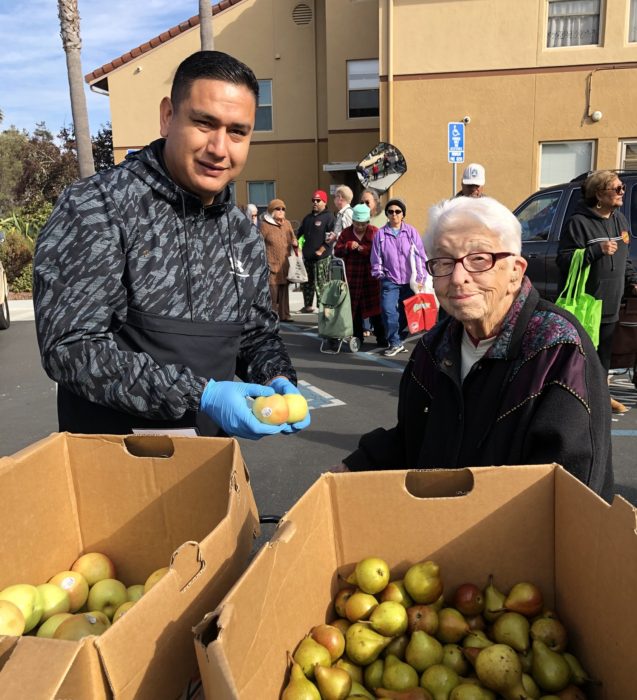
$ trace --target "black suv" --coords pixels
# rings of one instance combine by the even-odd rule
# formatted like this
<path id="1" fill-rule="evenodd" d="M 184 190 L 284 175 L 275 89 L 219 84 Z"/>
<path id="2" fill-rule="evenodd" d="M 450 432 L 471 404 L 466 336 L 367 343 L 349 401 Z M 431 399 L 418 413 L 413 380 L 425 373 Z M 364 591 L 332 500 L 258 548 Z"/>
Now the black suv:
<path id="1" fill-rule="evenodd" d="M 544 188 L 529 197 L 513 210 L 522 227 L 522 254 L 528 262 L 527 274 L 541 295 L 554 302 L 560 291 L 560 272 L 556 262 L 558 243 L 563 226 L 575 210 L 581 199 L 581 185 L 590 173 L 586 172 L 567 183 Z M 617 174 L 626 187 L 622 210 L 630 224 L 631 231 L 630 258 L 637 270 L 637 170 L 617 170 Z"/>

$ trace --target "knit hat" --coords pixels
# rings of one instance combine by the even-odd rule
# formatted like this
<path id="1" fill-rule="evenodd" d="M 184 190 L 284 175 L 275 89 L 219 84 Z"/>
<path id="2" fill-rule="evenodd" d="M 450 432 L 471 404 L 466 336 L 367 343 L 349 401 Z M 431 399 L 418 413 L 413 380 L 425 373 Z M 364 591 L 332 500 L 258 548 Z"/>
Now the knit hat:
<path id="1" fill-rule="evenodd" d="M 352 210 L 352 218 L 353 222 L 360 223 L 366 223 L 370 221 L 370 211 L 369 207 L 365 204 L 359 204 L 354 206 Z"/>
<path id="2" fill-rule="evenodd" d="M 394 205 L 401 209 L 403 213 L 403 216 L 406 216 L 406 206 L 403 200 L 397 198 L 393 198 L 388 201 L 385 206 L 384 211 L 385 215 L 387 215 L 387 209 Z"/>
<path id="3" fill-rule="evenodd" d="M 321 190 L 317 190 L 312 194 L 312 199 L 320 199 L 325 203 L 327 203 L 328 199 L 327 193 L 325 191 Z"/>
<path id="4" fill-rule="evenodd" d="M 285 208 L 285 204 L 283 200 L 279 199 L 274 199 L 270 201 L 270 202 L 267 209 L 268 213 L 272 213 L 275 209 L 280 208 L 286 209 Z"/>

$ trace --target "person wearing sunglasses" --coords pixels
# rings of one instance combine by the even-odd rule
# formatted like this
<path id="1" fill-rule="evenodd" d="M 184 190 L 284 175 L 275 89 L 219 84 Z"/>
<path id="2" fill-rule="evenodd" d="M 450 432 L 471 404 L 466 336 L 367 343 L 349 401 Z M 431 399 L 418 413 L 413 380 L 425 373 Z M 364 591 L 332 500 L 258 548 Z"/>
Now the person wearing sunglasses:
<path id="1" fill-rule="evenodd" d="M 527 264 L 521 253 L 521 224 L 505 206 L 491 198 L 460 197 L 442 201 L 430 210 L 428 229 L 424 236 L 428 270 L 438 299 L 448 316 L 419 339 L 403 373 L 399 388 L 397 425 L 390 429 L 378 428 L 361 437 L 358 448 L 331 471 L 361 471 L 379 469 L 455 468 L 498 465 L 530 465 L 556 462 L 608 501 L 614 492 L 611 452 L 610 423 L 611 416 L 606 378 L 588 334 L 571 314 L 541 298 L 525 274 Z"/>
<path id="2" fill-rule="evenodd" d="M 370 261 L 372 276 L 381 281 L 381 310 L 388 346 L 383 354 L 390 357 L 406 351 L 401 339 L 407 335 L 407 323 L 403 301 L 415 293 L 410 283 L 414 279 L 417 288 L 423 287 L 426 274 L 424 265 L 426 258 L 420 234 L 415 228 L 404 221 L 406 213 L 406 204 L 400 198 L 389 199 L 385 207 L 385 211 L 388 221 L 378 232 L 373 241 Z"/>
<path id="3" fill-rule="evenodd" d="M 288 256 L 298 249 L 298 243 L 292 225 L 286 218 L 286 205 L 282 199 L 272 199 L 268 205 L 267 211 L 264 215 L 259 228 L 264 240 L 269 271 L 269 286 L 273 310 L 276 311 L 281 321 L 290 321 L 289 294 L 289 283 L 287 278 L 289 270 Z"/>
<path id="4" fill-rule="evenodd" d="M 609 170 L 598 170 L 588 176 L 582 186 L 582 200 L 574 213 L 566 222 L 561 234 L 558 248 L 557 263 L 560 269 L 562 289 L 565 285 L 574 249 L 585 248 L 584 261 L 590 268 L 586 289 L 587 293 L 602 301 L 602 315 L 597 352 L 606 374 L 610 368 L 613 333 L 618 320 L 621 301 L 624 294 L 637 295 L 637 274 L 628 256 L 630 243 L 630 225 L 621 211 L 625 188 L 617 174 Z M 613 413 L 623 413 L 629 410 L 625 405 L 611 397 L 610 401 Z"/>

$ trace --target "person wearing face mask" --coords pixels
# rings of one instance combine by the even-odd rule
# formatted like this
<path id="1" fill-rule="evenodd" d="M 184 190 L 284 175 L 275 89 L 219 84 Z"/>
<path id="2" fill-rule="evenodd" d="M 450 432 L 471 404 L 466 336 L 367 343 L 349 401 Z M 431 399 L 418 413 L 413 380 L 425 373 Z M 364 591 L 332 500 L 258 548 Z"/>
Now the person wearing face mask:
<path id="1" fill-rule="evenodd" d="M 625 291 L 632 295 L 637 295 L 637 274 L 628 256 L 630 241 L 630 225 L 620 210 L 623 203 L 625 188 L 616 172 L 607 170 L 598 170 L 588 176 L 582 186 L 582 200 L 573 215 L 567 221 L 560 237 L 557 260 L 561 273 L 562 288 L 566 281 L 573 252 L 578 248 L 585 248 L 584 263 L 591 266 L 585 291 L 602 301 L 602 316 L 597 353 L 604 369 L 608 373 L 611 361 L 612 338 L 619 315 L 621 300 Z M 629 409 L 611 396 L 611 407 L 614 413 L 624 413 Z"/>
<path id="2" fill-rule="evenodd" d="M 405 333 L 407 324 L 403 302 L 414 293 L 410 283 L 413 277 L 417 286 L 423 289 L 426 274 L 425 267 L 426 257 L 421 238 L 417 230 L 405 222 L 406 206 L 402 199 L 394 198 L 388 201 L 385 207 L 385 211 L 388 221 L 378 232 L 373 240 L 371 256 L 371 272 L 373 277 L 381 281 L 381 310 L 386 337 L 389 346 L 383 354 L 390 357 L 407 351 L 402 343 L 401 333 Z"/>
<path id="3" fill-rule="evenodd" d="M 290 321 L 289 296 L 289 284 L 287 278 L 289 270 L 288 256 L 298 248 L 298 243 L 291 224 L 286 218 L 286 206 L 282 199 L 273 199 L 269 204 L 260 225 L 260 231 L 264 239 L 269 270 L 269 285 L 273 309 L 278 313 L 280 321 Z"/>
<path id="4" fill-rule="evenodd" d="M 388 429 L 380 427 L 362 436 L 356 449 L 333 472 L 393 469 L 429 469 L 557 463 L 609 502 L 614 493 L 610 427 L 611 418 L 606 377 L 588 334 L 571 314 L 541 298 L 525 274 L 527 263 L 521 253 L 521 225 L 504 205 L 491 198 L 459 198 L 447 199 L 431 208 L 424 242 L 428 257 L 426 265 L 439 301 L 449 315 L 421 337 L 407 363 L 400 382 L 396 425 Z"/>
<path id="5" fill-rule="evenodd" d="M 295 372 L 280 335 L 278 319 L 271 306 L 264 240 L 242 211 L 231 202 L 229 185 L 242 171 L 248 155 L 260 89 L 253 70 L 233 57 L 219 51 L 199 51 L 184 59 L 176 69 L 170 95 L 163 98 L 159 108 L 161 138 L 107 170 L 75 182 L 63 192 L 38 237 L 34 259 L 34 303 L 38 341 L 44 370 L 57 384 L 58 423 L 60 431 L 125 434 L 138 430 L 190 429 L 205 435 L 226 435 L 254 439 L 278 433 L 292 433 L 310 424 L 308 419 L 293 425 L 270 426 L 256 420 L 245 398 L 298 392 Z"/>

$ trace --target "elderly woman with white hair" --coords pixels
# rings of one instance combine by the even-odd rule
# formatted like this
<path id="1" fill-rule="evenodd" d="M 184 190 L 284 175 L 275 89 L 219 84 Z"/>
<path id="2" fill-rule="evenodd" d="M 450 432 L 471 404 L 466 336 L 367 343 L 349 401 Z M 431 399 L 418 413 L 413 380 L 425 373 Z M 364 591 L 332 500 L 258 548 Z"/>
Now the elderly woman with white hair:
<path id="1" fill-rule="evenodd" d="M 439 301 L 449 316 L 420 338 L 402 376 L 399 393 L 397 426 L 391 429 L 378 428 L 362 437 L 358 448 L 334 471 L 418 468 L 452 468 L 489 465 L 519 465 L 557 462 L 607 500 L 613 497 L 609 402 L 606 376 L 588 335 L 572 315 L 541 298 L 525 274 L 526 262 L 521 255 L 521 225 L 510 211 L 492 198 L 452 198 L 431 208 L 430 225 L 423 239 L 428 256 L 427 266 Z"/>

